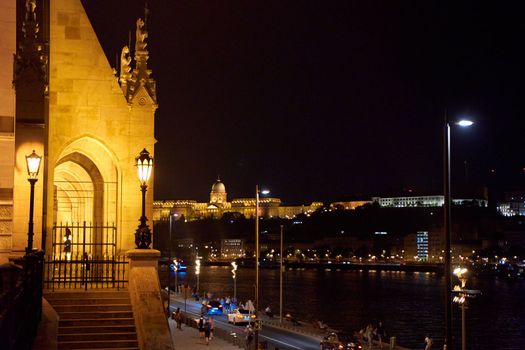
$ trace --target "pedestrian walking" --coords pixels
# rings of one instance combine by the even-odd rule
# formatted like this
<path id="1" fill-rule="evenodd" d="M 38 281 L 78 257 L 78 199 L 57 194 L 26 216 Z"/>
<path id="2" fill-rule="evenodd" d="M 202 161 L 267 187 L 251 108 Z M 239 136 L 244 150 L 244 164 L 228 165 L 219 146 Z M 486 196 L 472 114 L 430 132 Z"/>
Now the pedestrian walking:
<path id="1" fill-rule="evenodd" d="M 210 316 L 208 322 L 210 326 L 210 339 L 213 339 L 214 335 L 214 320 L 212 316 Z"/>
<path id="2" fill-rule="evenodd" d="M 205 321 L 203 315 L 201 315 L 199 320 L 198 323 L 199 337 L 202 338 L 204 337 L 204 327 Z"/>
<path id="3" fill-rule="evenodd" d="M 177 329 L 182 330 L 182 323 L 184 319 L 184 317 L 183 312 L 179 309 L 181 308 L 177 308 L 175 315 L 175 320 L 177 324 Z"/>
<path id="4" fill-rule="evenodd" d="M 209 342 L 211 338 L 211 326 L 209 321 L 206 321 L 204 325 L 204 336 L 206 345 L 209 345 Z"/>
<path id="5" fill-rule="evenodd" d="M 379 343 L 380 349 L 383 349 L 383 340 L 386 340 L 386 332 L 384 327 L 381 321 L 380 320 L 376 329 L 376 333 Z"/>
<path id="6" fill-rule="evenodd" d="M 432 349 L 433 341 L 432 339 L 429 335 L 425 337 L 425 348 L 423 349 L 427 350 L 431 350 Z"/>
<path id="7" fill-rule="evenodd" d="M 225 300 L 225 308 L 227 312 L 230 312 L 230 308 L 231 300 L 229 296 L 227 296 Z"/>
<path id="8" fill-rule="evenodd" d="M 366 327 L 364 335 L 367 340 L 369 350 L 373 349 L 372 348 L 374 333 L 374 328 L 370 322 Z"/>
<path id="9" fill-rule="evenodd" d="M 251 348 L 251 343 L 252 345 L 254 335 L 253 334 L 253 330 L 251 326 L 249 325 L 247 325 L 245 331 L 246 350 L 250 350 Z"/>

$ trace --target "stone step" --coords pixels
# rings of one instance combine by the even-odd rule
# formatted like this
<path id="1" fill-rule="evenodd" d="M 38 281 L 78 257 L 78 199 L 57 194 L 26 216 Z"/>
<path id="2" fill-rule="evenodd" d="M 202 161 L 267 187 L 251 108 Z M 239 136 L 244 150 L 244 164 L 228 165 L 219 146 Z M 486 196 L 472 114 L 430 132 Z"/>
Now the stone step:
<path id="1" fill-rule="evenodd" d="M 71 305 L 78 304 L 80 299 L 83 304 L 129 304 L 130 302 L 129 296 L 126 298 L 91 298 L 73 299 L 67 298 L 63 299 L 59 299 L 55 298 L 49 299 L 46 298 L 54 307 L 60 305 Z"/>
<path id="2" fill-rule="evenodd" d="M 85 349 L 111 349 L 134 348 L 138 348 L 138 340 L 109 340 L 95 341 L 89 340 L 91 341 L 67 341 L 61 342 L 60 340 L 57 344 L 57 349 L 60 350 Z"/>
<path id="3" fill-rule="evenodd" d="M 61 314 L 67 312 L 86 312 L 109 311 L 131 311 L 131 304 L 128 303 L 124 304 L 88 304 L 74 305 L 76 304 L 68 305 L 53 305 L 53 306 L 57 313 Z"/>
<path id="4" fill-rule="evenodd" d="M 126 325 L 136 325 L 133 317 L 128 318 L 117 318 L 99 319 L 101 318 L 95 319 L 70 319 L 66 320 L 62 319 L 59 322 L 59 327 L 72 327 L 93 326 L 103 326 L 107 325 L 114 326 L 121 325 L 119 326 Z"/>
<path id="5" fill-rule="evenodd" d="M 85 326 L 67 326 L 59 328 L 58 333 L 63 335 L 68 334 L 91 333 L 117 333 L 121 332 L 126 333 L 130 333 L 135 332 L 135 324 L 131 325 L 107 325 Z"/>
<path id="6" fill-rule="evenodd" d="M 130 333 L 95 333 L 64 334 L 58 334 L 58 342 L 89 341 L 117 340 L 137 340 L 137 336 L 134 331 Z"/>
<path id="7" fill-rule="evenodd" d="M 133 318 L 133 311 L 95 311 L 93 312 L 63 312 L 59 313 L 60 317 L 60 320 L 72 320 L 93 319 L 105 319 L 109 318 L 113 319 L 126 318 Z"/>
<path id="8" fill-rule="evenodd" d="M 97 298 L 129 298 L 129 292 L 127 289 L 118 291 L 114 290 L 94 290 L 82 291 L 75 289 L 70 290 L 62 290 L 48 291 L 44 291 L 44 296 L 47 300 L 58 299 L 74 299 Z"/>

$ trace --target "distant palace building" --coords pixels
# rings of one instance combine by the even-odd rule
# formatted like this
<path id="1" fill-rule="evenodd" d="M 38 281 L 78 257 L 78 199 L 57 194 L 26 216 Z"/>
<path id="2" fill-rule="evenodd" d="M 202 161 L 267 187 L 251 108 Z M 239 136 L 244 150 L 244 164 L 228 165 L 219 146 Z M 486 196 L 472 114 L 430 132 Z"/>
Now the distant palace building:
<path id="1" fill-rule="evenodd" d="M 525 216 L 525 191 L 512 191 L 504 193 L 504 201 L 497 203 L 497 209 L 500 214 L 504 216 Z"/>
<path id="2" fill-rule="evenodd" d="M 425 195 L 423 196 L 412 196 L 390 197 L 372 197 L 372 202 L 377 203 L 381 207 L 396 207 L 400 208 L 407 207 L 441 207 L 444 203 L 444 195 Z M 472 198 L 466 199 L 452 199 L 452 203 L 455 205 L 463 205 L 472 204 L 481 207 L 486 207 L 488 203 L 486 199 Z"/>
<path id="3" fill-rule="evenodd" d="M 185 220 L 190 221 L 209 218 L 220 219 L 224 213 L 236 213 L 244 215 L 247 218 L 254 218 L 256 209 L 256 198 L 240 198 L 234 199 L 230 202 L 227 201 L 227 194 L 225 186 L 218 178 L 211 189 L 209 202 L 198 202 L 195 200 L 154 200 L 153 221 L 168 220 L 171 213 L 178 218 L 184 217 Z M 282 205 L 280 198 L 261 197 L 259 201 L 259 216 L 267 218 L 277 217 L 282 218 L 292 218 L 298 214 L 308 214 L 323 206 L 323 202 L 313 202 L 309 205 Z"/>

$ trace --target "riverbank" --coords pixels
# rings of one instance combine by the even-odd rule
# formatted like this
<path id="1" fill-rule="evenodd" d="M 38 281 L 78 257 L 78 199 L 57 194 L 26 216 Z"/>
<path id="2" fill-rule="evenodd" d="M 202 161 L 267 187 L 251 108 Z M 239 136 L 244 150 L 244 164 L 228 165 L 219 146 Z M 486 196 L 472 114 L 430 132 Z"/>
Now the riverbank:
<path id="1" fill-rule="evenodd" d="M 442 273 L 443 269 L 443 265 L 433 264 L 417 264 L 395 263 L 349 263 L 345 262 L 341 263 L 327 262 L 284 262 L 286 268 L 322 269 L 320 270 L 331 269 L 345 270 L 388 271 L 423 272 L 431 272 Z M 230 266 L 232 262 L 226 261 L 207 261 L 200 263 L 204 266 Z M 242 260 L 237 264 L 241 268 L 254 268 L 254 260 Z M 264 262 L 260 264 L 260 268 L 279 268 L 279 263 L 275 262 L 267 263 Z"/>

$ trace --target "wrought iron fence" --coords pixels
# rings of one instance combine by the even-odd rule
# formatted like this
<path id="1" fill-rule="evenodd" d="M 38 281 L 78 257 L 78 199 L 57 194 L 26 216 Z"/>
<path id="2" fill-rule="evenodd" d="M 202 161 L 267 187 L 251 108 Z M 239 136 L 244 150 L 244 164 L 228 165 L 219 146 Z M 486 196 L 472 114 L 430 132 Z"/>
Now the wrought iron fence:
<path id="1" fill-rule="evenodd" d="M 101 225 L 97 224 L 93 225 L 85 222 L 79 223 L 62 223 L 53 225 L 53 246 L 52 253 L 54 257 L 59 257 L 67 259 L 72 255 L 82 254 L 86 253 L 93 256 L 112 256 L 116 255 L 116 226 L 111 224 Z"/>
<path id="2" fill-rule="evenodd" d="M 76 288 L 90 289 L 99 288 L 116 288 L 118 289 L 127 287 L 128 279 L 128 260 L 124 255 L 110 256 L 91 256 L 86 253 L 82 254 L 79 253 L 66 258 L 58 256 L 58 257 L 47 256 L 45 260 L 44 283 L 44 287 L 51 290 L 65 288 L 71 289 Z"/>
<path id="3" fill-rule="evenodd" d="M 26 255 L 26 256 L 11 263 L 0 265 L 0 330 L 1 348 L 8 350 L 30 350 L 32 346 L 42 314 L 42 283 L 43 261 L 44 253 L 41 251 Z"/>

